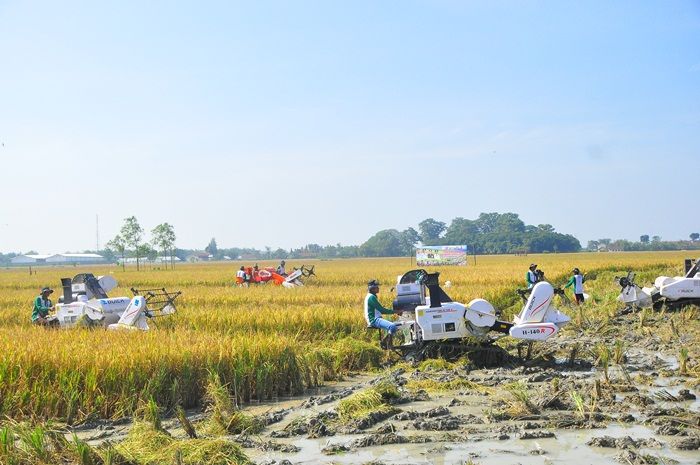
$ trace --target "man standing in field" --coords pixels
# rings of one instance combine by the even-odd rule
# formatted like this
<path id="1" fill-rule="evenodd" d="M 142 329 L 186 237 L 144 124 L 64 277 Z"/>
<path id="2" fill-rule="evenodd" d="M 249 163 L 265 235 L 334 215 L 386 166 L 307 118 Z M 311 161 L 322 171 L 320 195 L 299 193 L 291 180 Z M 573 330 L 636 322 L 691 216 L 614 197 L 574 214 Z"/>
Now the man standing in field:
<path id="1" fill-rule="evenodd" d="M 529 269 L 526 274 L 527 287 L 530 289 L 539 281 L 539 277 L 537 271 L 536 273 L 537 268 L 537 264 L 531 264 L 529 268 Z"/>
<path id="2" fill-rule="evenodd" d="M 244 266 L 241 266 L 236 275 L 236 282 L 239 287 L 247 286 L 247 275 L 245 271 Z"/>
<path id="3" fill-rule="evenodd" d="M 583 283 L 585 282 L 585 278 L 580 272 L 579 268 L 574 268 L 572 272 L 573 272 L 573 276 L 569 280 L 565 286 L 565 289 L 573 286 L 575 297 L 576 303 L 580 304 L 584 302 L 584 294 Z"/>
<path id="4" fill-rule="evenodd" d="M 287 275 L 285 267 L 285 260 L 281 260 L 280 264 L 279 265 L 276 270 L 276 273 L 282 276 L 286 277 Z"/>
<path id="5" fill-rule="evenodd" d="M 392 337 L 399 325 L 380 317 L 383 315 L 396 314 L 400 314 L 391 309 L 387 309 L 382 306 L 378 300 L 377 295 L 379 291 L 379 283 L 375 280 L 368 281 L 368 293 L 365 298 L 364 303 L 364 312 L 368 328 L 373 328 L 384 329 L 388 334 L 381 342 L 382 348 L 389 348 L 391 345 Z"/>
<path id="6" fill-rule="evenodd" d="M 47 287 L 41 289 L 41 294 L 35 298 L 34 305 L 31 317 L 33 324 L 44 326 L 51 326 L 59 323 L 54 319 L 48 319 L 48 312 L 54 308 L 52 301 L 49 298 L 50 294 L 54 292 L 53 290 Z"/>

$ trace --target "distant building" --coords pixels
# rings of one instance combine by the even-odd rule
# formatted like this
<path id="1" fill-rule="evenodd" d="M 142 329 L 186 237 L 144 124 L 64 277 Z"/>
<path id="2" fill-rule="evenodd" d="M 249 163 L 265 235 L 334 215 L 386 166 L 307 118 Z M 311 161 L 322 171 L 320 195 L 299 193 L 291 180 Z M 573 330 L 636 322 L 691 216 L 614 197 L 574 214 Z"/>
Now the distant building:
<path id="1" fill-rule="evenodd" d="M 52 256 L 51 254 L 46 255 L 40 254 L 33 254 L 29 255 L 18 255 L 11 259 L 11 264 L 45 264 L 48 258 Z"/>
<path id="2" fill-rule="evenodd" d="M 46 259 L 46 263 L 55 264 L 68 264 L 101 263 L 106 261 L 104 257 L 98 254 L 88 253 L 78 254 L 80 253 L 67 253 L 63 254 L 56 254 L 51 256 Z"/>
<path id="3" fill-rule="evenodd" d="M 82 254 L 76 253 L 65 253 L 63 254 L 44 254 L 20 255 L 11 259 L 11 264 L 22 265 L 49 265 L 72 264 L 106 263 L 106 259 L 102 256 L 97 254 L 87 253 Z"/>
<path id="4" fill-rule="evenodd" d="M 214 255 L 207 253 L 209 252 L 194 252 L 193 254 L 189 255 L 186 257 L 186 261 L 190 262 L 209 261 L 213 260 L 214 259 Z"/>

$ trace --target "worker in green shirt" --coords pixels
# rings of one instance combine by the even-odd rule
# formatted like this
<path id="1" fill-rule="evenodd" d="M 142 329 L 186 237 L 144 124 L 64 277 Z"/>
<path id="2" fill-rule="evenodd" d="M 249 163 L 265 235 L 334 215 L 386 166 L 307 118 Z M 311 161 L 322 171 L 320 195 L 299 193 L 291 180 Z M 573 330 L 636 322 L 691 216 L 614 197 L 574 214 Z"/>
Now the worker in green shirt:
<path id="1" fill-rule="evenodd" d="M 48 312 L 54 308 L 52 301 L 48 298 L 54 291 L 48 287 L 41 288 L 41 294 L 35 298 L 34 305 L 31 317 L 32 323 L 44 326 L 49 326 L 58 324 L 58 320 L 48 318 Z"/>
<path id="2" fill-rule="evenodd" d="M 368 328 L 376 328 L 385 330 L 389 334 L 382 341 L 382 347 L 387 348 L 391 346 L 392 337 L 399 325 L 383 318 L 382 315 L 399 314 L 402 312 L 396 312 L 392 309 L 384 308 L 380 303 L 377 297 L 379 290 L 379 283 L 375 280 L 368 281 L 368 293 L 365 298 L 364 303 L 364 313 Z"/>
<path id="3" fill-rule="evenodd" d="M 585 281 L 585 276 L 583 276 L 578 268 L 574 268 L 572 272 L 573 274 L 565 286 L 565 289 L 573 286 L 576 303 L 580 304 L 584 302 L 584 293 L 583 284 Z"/>
<path id="4" fill-rule="evenodd" d="M 539 275 L 537 268 L 537 264 L 532 263 L 534 264 L 531 264 L 526 274 L 526 275 L 527 286 L 530 290 L 539 280 L 540 282 Z"/>

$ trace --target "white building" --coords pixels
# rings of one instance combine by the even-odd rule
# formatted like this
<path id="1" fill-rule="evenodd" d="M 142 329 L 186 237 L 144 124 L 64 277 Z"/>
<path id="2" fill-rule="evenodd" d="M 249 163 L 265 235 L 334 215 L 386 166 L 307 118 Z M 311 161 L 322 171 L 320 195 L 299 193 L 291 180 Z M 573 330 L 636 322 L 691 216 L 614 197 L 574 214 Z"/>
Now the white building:
<path id="1" fill-rule="evenodd" d="M 49 254 L 43 255 L 45 254 L 32 254 L 30 255 L 18 255 L 11 259 L 11 264 L 24 264 L 28 265 L 35 264 L 45 264 L 48 258 L 53 256 Z"/>
<path id="2" fill-rule="evenodd" d="M 87 253 L 80 254 L 78 253 L 65 253 L 63 254 L 54 254 L 46 259 L 46 263 L 53 264 L 67 264 L 100 263 L 105 262 L 105 258 L 99 254 Z"/>
<path id="3" fill-rule="evenodd" d="M 101 255 L 89 253 L 82 254 L 72 253 L 65 253 L 63 254 L 43 254 L 19 255 L 11 259 L 11 264 L 22 265 L 42 265 L 79 264 L 102 263 L 106 262 L 105 258 Z"/>

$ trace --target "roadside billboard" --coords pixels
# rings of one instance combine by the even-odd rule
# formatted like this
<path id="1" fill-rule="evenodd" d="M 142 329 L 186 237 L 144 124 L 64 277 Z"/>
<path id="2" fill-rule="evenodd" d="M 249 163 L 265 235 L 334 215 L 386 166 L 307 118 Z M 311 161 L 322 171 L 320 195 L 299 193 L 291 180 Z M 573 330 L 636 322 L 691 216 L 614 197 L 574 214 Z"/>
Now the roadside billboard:
<path id="1" fill-rule="evenodd" d="M 457 265 L 467 265 L 467 256 L 468 250 L 466 245 L 448 245 L 446 246 L 423 246 L 416 249 L 416 262 L 418 266 L 434 266 Z"/>

